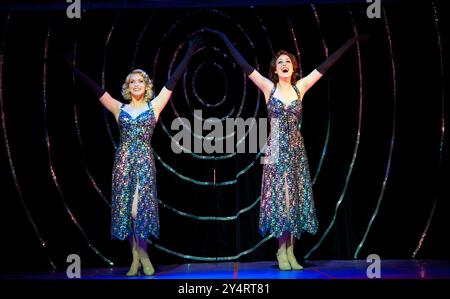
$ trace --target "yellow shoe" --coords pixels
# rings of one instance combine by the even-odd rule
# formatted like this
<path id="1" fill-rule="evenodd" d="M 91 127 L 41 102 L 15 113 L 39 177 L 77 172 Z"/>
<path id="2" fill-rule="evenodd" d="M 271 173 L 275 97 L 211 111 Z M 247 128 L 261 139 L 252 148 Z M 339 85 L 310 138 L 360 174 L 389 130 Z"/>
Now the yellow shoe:
<path id="1" fill-rule="evenodd" d="M 154 274 L 155 272 L 154 268 L 149 258 L 144 258 L 140 260 L 143 267 L 143 271 L 145 275 L 150 276 Z"/>
<path id="2" fill-rule="evenodd" d="M 290 265 L 293 270 L 302 270 L 303 268 L 297 261 L 294 255 L 293 251 L 293 247 L 288 247 L 287 252 L 287 258 Z"/>
<path id="3" fill-rule="evenodd" d="M 139 260 L 133 260 L 133 261 L 129 270 L 126 274 L 126 276 L 137 276 L 141 267 Z"/>
<path id="4" fill-rule="evenodd" d="M 290 270 L 292 269 L 290 264 L 287 258 L 287 257 L 286 253 L 280 253 L 278 250 L 277 255 L 277 257 L 279 269 L 284 271 L 286 270 Z"/>

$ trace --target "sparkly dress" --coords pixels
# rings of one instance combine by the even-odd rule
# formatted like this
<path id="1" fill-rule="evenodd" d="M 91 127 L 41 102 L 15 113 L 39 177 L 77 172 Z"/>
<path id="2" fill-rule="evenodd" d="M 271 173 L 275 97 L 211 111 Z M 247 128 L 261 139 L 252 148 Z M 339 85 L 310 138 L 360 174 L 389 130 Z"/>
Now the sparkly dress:
<path id="1" fill-rule="evenodd" d="M 120 143 L 116 151 L 112 176 L 112 215 L 111 232 L 112 238 L 123 240 L 129 237 L 134 233 L 139 239 L 146 239 L 150 236 L 157 238 L 159 237 L 159 222 L 156 185 L 156 171 L 150 143 L 154 128 L 156 124 L 156 119 L 151 102 L 148 104 L 149 108 L 134 118 L 123 109 L 123 104 L 118 118 L 118 122 L 120 133 Z M 132 217 L 132 207 L 136 186 L 138 186 L 138 199 L 136 220 L 134 224 Z"/>
<path id="2" fill-rule="evenodd" d="M 279 130 L 272 126 L 271 135 L 268 139 L 266 150 L 266 157 L 276 157 L 278 151 L 278 157 L 271 161 L 267 161 L 263 166 L 263 172 L 261 194 L 259 228 L 260 233 L 265 236 L 268 232 L 278 238 L 286 231 L 291 233 L 298 240 L 304 231 L 313 234 L 317 232 L 318 225 L 313 198 L 313 194 L 307 157 L 302 136 L 298 127 L 301 116 L 302 105 L 300 93 L 294 84 L 293 86 L 298 96 L 296 100 L 286 105 L 280 100 L 274 97 L 275 86 L 272 91 L 267 104 L 268 114 L 272 124 L 275 119 Z"/>

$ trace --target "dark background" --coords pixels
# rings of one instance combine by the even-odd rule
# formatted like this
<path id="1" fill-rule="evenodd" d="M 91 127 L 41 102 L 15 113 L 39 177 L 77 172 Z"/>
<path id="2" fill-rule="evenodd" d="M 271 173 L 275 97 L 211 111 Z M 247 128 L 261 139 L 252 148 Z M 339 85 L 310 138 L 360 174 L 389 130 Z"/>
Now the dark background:
<path id="1" fill-rule="evenodd" d="M 396 101 L 393 95 L 393 74 L 384 19 L 369 19 L 366 15 L 367 3 L 316 3 L 320 29 L 309 4 L 285 1 L 282 5 L 254 3 L 254 8 L 234 2 L 216 6 L 193 2 L 176 6 L 135 4 L 126 9 L 84 1 L 81 20 L 67 19 L 65 12 L 66 3 L 48 1 L 41 6 L 7 3 L 0 5 L 1 41 L 3 48 L 2 94 L 3 98 L 2 133 L 0 149 L 1 189 L 0 197 L 1 271 L 49 270 L 48 255 L 60 269 L 65 267 L 67 254 L 80 254 L 84 268 L 108 266 L 89 246 L 83 234 L 70 218 L 71 211 L 91 244 L 117 265 L 127 265 L 131 259 L 128 243 L 110 240 L 110 209 L 94 186 L 94 181 L 108 202 L 110 198 L 114 145 L 106 130 L 109 123 L 114 141 L 118 142 L 118 130 L 113 118 L 108 115 L 105 121 L 103 108 L 94 96 L 77 84 L 73 85 L 71 73 L 57 57 L 59 53 L 71 53 L 76 43 L 76 64 L 97 82 L 102 83 L 102 68 L 105 61 L 105 87 L 115 98 L 120 99 L 120 87 L 132 67 L 137 42 L 143 33 L 133 67 L 145 69 L 154 80 L 157 92 L 165 83 L 170 63 L 178 46 L 185 42 L 190 34 L 206 26 L 222 31 L 230 37 L 247 60 L 267 76 L 272 52 L 281 49 L 296 53 L 289 23 L 290 19 L 300 49 L 302 71 L 305 76 L 324 60 L 323 37 L 331 54 L 354 34 L 350 8 L 358 32 L 371 35 L 369 41 L 360 45 L 363 99 L 360 107 L 357 51 L 355 46 L 305 95 L 302 131 L 306 145 L 312 176 L 316 173 L 327 134 L 328 116 L 330 120 L 329 142 L 323 164 L 314 187 L 316 205 L 320 226 L 317 236 L 305 235 L 296 245 L 296 253 L 302 257 L 318 242 L 332 220 L 337 202 L 344 195 L 331 230 L 318 249 L 308 259 L 352 259 L 376 207 L 386 170 L 391 140 L 395 142 L 389 176 L 378 213 L 358 258 L 364 259 L 373 252 L 385 259 L 410 259 L 427 222 L 434 202 L 436 207 L 429 230 L 417 258 L 424 259 L 450 258 L 448 245 L 449 187 L 443 177 L 448 176 L 448 132 L 442 150 L 443 160 L 439 163 L 443 84 L 448 83 L 447 66 L 448 33 L 444 30 L 449 12 L 442 9 L 442 1 L 436 1 L 443 52 L 445 78 L 441 77 L 437 34 L 431 1 L 383 1 L 391 34 L 396 74 Z M 168 103 L 155 130 L 152 142 L 155 151 L 169 165 L 182 175 L 201 181 L 212 181 L 215 168 L 217 183 L 237 179 L 237 183 L 226 186 L 203 186 L 181 179 L 157 161 L 158 196 L 162 201 L 181 211 L 201 216 L 230 216 L 253 203 L 260 194 L 262 165 L 257 163 L 242 175 L 236 175 L 255 159 L 255 154 L 242 154 L 224 160 L 197 159 L 188 154 L 173 154 L 162 124 L 170 130 L 170 123 L 177 115 Z M 258 232 L 259 204 L 240 215 L 237 221 L 202 221 L 183 217 L 160 205 L 161 236 L 156 244 L 185 255 L 204 257 L 221 257 L 234 256 L 255 246 L 262 238 Z M 207 48 L 194 56 L 188 69 L 186 87 L 192 108 L 203 108 L 203 116 L 223 116 L 234 107 L 234 118 L 240 106 L 244 84 L 242 74 L 222 44 L 212 36 L 204 35 L 206 45 L 219 47 L 228 58 Z M 267 110 L 255 86 L 247 79 L 247 90 L 240 117 L 267 117 Z M 275 260 L 276 240 L 271 239 L 238 261 Z M 196 78 L 195 88 L 206 102 L 215 103 L 226 93 L 227 101 L 219 108 L 204 108 L 192 95 L 192 72 L 203 61 L 209 61 Z M 149 246 L 149 253 L 154 264 L 202 262 L 194 259 L 185 259 Z M 192 120 L 180 80 L 171 100 L 179 115 Z M 355 150 L 360 108 L 362 113 L 359 147 L 352 172 L 349 167 Z M 40 244 L 26 211 L 32 218 L 46 245 L 47 253 Z M 227 84 L 211 62 L 222 64 Z M 48 34 L 48 49 L 44 75 L 44 51 Z M 252 47 L 237 25 L 241 26 L 252 42 Z M 177 64 L 185 50 L 184 45 L 175 60 Z M 81 144 L 77 134 L 77 123 L 80 131 Z M 6 144 L 11 154 L 11 167 Z M 51 164 L 56 175 L 52 179 Z M 258 17 L 267 29 L 267 36 Z"/>

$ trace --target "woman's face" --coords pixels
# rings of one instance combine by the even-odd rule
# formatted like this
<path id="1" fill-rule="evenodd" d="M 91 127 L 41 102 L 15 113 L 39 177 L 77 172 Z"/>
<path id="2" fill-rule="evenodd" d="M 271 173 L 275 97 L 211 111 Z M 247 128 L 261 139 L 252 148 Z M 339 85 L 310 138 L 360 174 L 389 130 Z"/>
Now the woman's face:
<path id="1" fill-rule="evenodd" d="M 137 74 L 132 74 L 130 78 L 129 85 L 130 92 L 133 98 L 135 98 L 139 99 L 143 97 L 146 91 L 146 84 L 144 79 L 142 75 L 135 73 Z"/>
<path id="2" fill-rule="evenodd" d="M 291 60 L 288 55 L 282 54 L 277 58 L 276 63 L 276 73 L 280 79 L 283 78 L 289 78 L 292 76 L 293 72 L 293 65 Z"/>

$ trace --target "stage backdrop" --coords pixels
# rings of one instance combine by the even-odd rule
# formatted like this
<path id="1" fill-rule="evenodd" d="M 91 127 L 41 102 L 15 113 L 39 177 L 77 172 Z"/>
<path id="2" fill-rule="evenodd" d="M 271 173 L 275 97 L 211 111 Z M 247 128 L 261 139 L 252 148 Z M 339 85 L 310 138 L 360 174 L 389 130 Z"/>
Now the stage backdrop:
<path id="1" fill-rule="evenodd" d="M 81 18 L 68 18 L 65 4 L 36 7 L 4 4 L 0 12 L 0 107 L 1 119 L 0 166 L 2 177 L 0 195 L 1 264 L 4 271 L 39 269 L 64 268 L 68 254 L 79 254 L 84 268 L 128 264 L 131 259 L 128 243 L 110 240 L 111 169 L 119 134 L 117 124 L 95 97 L 76 82 L 57 54 L 71 55 L 73 62 L 107 90 L 116 99 L 122 100 L 120 90 L 126 76 L 133 68 L 143 68 L 154 80 L 156 93 L 161 89 L 185 52 L 188 39 L 206 27 L 224 32 L 253 66 L 267 76 L 272 55 L 282 48 L 298 57 L 302 77 L 307 75 L 331 53 L 356 34 L 369 34 L 369 40 L 352 47 L 304 97 L 301 130 L 304 137 L 314 188 L 314 198 L 320 224 L 317 236 L 305 235 L 295 245 L 297 256 L 309 259 L 364 259 L 373 252 L 383 259 L 402 258 L 449 258 L 448 236 L 449 200 L 448 183 L 442 179 L 448 172 L 448 143 L 445 84 L 448 80 L 448 32 L 444 31 L 447 13 L 442 10 L 441 2 L 424 1 L 416 3 L 390 1 L 382 4 L 379 17 L 368 18 L 368 3 L 275 5 L 158 7 L 126 7 L 94 5 L 82 0 Z M 179 116 L 194 122 L 193 110 L 202 109 L 202 117 L 256 118 L 257 124 L 267 116 L 264 98 L 235 63 L 223 43 L 212 35 L 200 33 L 206 43 L 193 57 L 185 75 L 179 82 L 156 127 L 152 141 L 156 162 L 161 231 L 160 240 L 150 240 L 149 253 L 154 264 L 187 263 L 209 261 L 254 261 L 275 259 L 276 241 L 258 233 L 259 202 L 262 168 L 260 153 L 173 153 L 170 139 L 179 131 L 171 129 L 171 122 Z M 206 140 L 207 130 L 191 139 Z"/>

